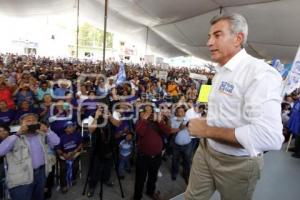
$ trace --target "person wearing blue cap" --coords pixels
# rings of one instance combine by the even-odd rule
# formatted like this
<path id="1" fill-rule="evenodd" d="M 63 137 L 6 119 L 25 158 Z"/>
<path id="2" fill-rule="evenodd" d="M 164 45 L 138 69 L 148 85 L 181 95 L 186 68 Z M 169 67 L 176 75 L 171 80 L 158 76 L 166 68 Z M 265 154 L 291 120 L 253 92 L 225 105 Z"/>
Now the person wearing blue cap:
<path id="1" fill-rule="evenodd" d="M 58 145 L 56 150 L 59 156 L 60 170 L 60 181 L 61 189 L 62 193 L 66 193 L 68 189 L 67 185 L 68 186 L 71 186 L 72 184 L 76 179 L 77 174 L 79 167 L 79 157 L 82 147 L 82 138 L 80 134 L 76 129 L 76 125 L 71 121 L 67 121 L 64 126 L 64 134 L 62 134 L 60 139 L 60 144 Z"/>

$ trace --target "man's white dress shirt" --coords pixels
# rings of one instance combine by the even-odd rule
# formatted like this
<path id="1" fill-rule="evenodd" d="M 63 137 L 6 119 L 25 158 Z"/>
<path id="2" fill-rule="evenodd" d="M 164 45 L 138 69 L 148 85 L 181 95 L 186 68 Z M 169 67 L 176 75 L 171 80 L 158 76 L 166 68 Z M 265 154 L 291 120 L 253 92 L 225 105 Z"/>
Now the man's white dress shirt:
<path id="1" fill-rule="evenodd" d="M 281 148 L 283 140 L 281 114 L 281 96 L 282 80 L 280 74 L 273 68 L 263 61 L 253 57 L 247 53 L 243 48 L 223 66 L 216 69 L 217 71 L 212 83 L 212 90 L 209 96 L 207 121 L 208 125 L 215 127 L 231 128 L 235 128 L 235 136 L 239 143 L 245 148 L 238 148 L 218 142 L 212 139 L 208 139 L 210 146 L 217 151 L 227 154 L 237 156 L 256 156 L 264 151 L 273 150 L 277 150 Z"/>

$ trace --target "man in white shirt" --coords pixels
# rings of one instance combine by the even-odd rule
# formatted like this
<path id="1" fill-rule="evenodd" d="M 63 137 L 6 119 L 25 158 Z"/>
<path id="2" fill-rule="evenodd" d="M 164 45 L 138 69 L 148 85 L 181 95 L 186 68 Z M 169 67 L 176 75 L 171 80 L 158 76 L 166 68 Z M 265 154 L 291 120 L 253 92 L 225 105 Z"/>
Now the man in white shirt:
<path id="1" fill-rule="evenodd" d="M 188 121 L 195 118 L 205 117 L 206 113 L 205 108 L 206 106 L 203 104 L 198 103 L 194 103 L 192 108 L 191 108 L 186 111 L 185 118 Z M 191 140 L 192 145 L 192 149 L 193 155 L 196 151 L 196 150 L 198 147 L 200 139 L 199 137 L 191 136 L 190 135 L 192 142 Z"/>
<path id="2" fill-rule="evenodd" d="M 222 200 L 251 200 L 257 181 L 260 177 L 263 162 L 262 155 L 264 151 L 280 149 L 283 141 L 281 115 L 281 99 L 280 95 L 282 82 L 279 73 L 261 60 L 259 60 L 247 54 L 243 47 L 247 41 L 248 27 L 246 19 L 242 16 L 238 14 L 223 14 L 215 17 L 211 20 L 211 27 L 209 32 L 207 45 L 210 51 L 212 60 L 218 63 L 217 72 L 213 80 L 212 86 L 212 90 L 209 97 L 207 119 L 194 119 L 189 122 L 189 131 L 192 135 L 203 138 L 194 157 L 188 186 L 185 195 L 185 200 L 208 200 L 216 190 L 220 192 Z"/>

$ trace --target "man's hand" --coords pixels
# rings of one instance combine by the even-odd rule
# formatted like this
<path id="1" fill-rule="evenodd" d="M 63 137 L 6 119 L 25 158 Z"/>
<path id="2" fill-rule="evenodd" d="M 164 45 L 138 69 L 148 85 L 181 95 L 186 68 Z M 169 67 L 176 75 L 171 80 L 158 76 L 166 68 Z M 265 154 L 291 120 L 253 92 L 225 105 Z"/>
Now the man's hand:
<path id="1" fill-rule="evenodd" d="M 182 130 L 186 128 L 186 124 L 185 126 L 182 122 L 179 127 L 180 130 Z"/>
<path id="2" fill-rule="evenodd" d="M 102 110 L 98 108 L 96 111 L 95 115 L 95 119 L 98 119 L 100 115 L 101 117 L 102 113 Z"/>
<path id="3" fill-rule="evenodd" d="M 58 111 L 57 112 L 56 116 L 58 116 L 64 113 L 64 110 L 60 108 L 56 110 Z"/>
<path id="4" fill-rule="evenodd" d="M 191 135 L 197 137 L 201 137 L 205 138 L 208 137 L 208 130 L 207 132 L 208 127 L 207 122 L 205 118 L 194 118 L 189 121 L 188 130 Z"/>
<path id="5" fill-rule="evenodd" d="M 145 112 L 141 114 L 141 118 L 145 120 L 147 120 L 151 115 L 151 113 L 150 113 Z"/>
<path id="6" fill-rule="evenodd" d="M 239 148 L 243 148 L 239 142 L 237 140 L 235 136 L 235 129 L 218 127 L 212 127 L 207 125 L 207 122 L 205 118 L 197 118 L 190 120 L 188 128 L 190 134 L 193 136 L 201 138 L 209 138 L 224 144 L 233 146 Z"/>
<path id="7" fill-rule="evenodd" d="M 17 134 L 19 135 L 24 134 L 26 134 L 28 131 L 28 126 L 23 124 L 23 126 L 22 124 Z"/>
<path id="8" fill-rule="evenodd" d="M 108 111 L 107 110 L 106 115 L 109 119 L 110 117 L 111 119 L 112 115 L 110 111 Z"/>
<path id="9" fill-rule="evenodd" d="M 48 127 L 44 124 L 40 124 L 40 128 L 41 129 L 37 130 L 43 134 L 46 134 L 48 131 Z"/>
<path id="10" fill-rule="evenodd" d="M 74 157 L 76 153 L 77 152 L 73 151 L 69 153 L 70 155 L 70 159 L 74 159 Z"/>
<path id="11" fill-rule="evenodd" d="M 154 114 L 154 118 L 158 123 L 162 122 L 162 115 L 160 111 L 158 114 L 157 112 L 155 116 Z"/>
<path id="12" fill-rule="evenodd" d="M 70 160 L 71 159 L 71 155 L 68 153 L 63 153 L 62 155 L 65 160 Z"/>

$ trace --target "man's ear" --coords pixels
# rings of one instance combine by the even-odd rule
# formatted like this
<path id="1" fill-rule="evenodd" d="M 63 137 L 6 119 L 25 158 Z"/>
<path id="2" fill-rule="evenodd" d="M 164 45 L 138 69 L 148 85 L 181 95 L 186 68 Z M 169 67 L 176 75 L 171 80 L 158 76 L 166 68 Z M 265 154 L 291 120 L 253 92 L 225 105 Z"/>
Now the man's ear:
<path id="1" fill-rule="evenodd" d="M 241 46 L 243 45 L 244 39 L 244 33 L 240 32 L 238 33 L 237 33 L 234 40 L 234 44 L 236 47 Z"/>

